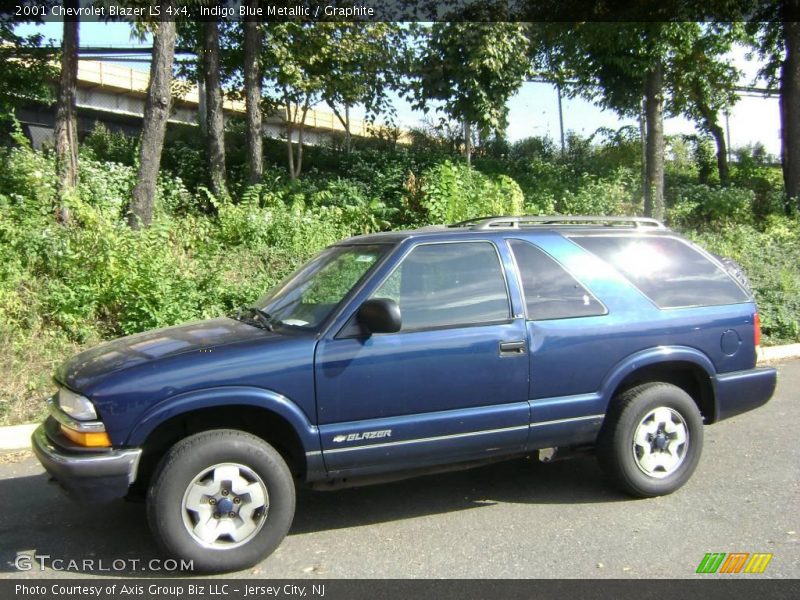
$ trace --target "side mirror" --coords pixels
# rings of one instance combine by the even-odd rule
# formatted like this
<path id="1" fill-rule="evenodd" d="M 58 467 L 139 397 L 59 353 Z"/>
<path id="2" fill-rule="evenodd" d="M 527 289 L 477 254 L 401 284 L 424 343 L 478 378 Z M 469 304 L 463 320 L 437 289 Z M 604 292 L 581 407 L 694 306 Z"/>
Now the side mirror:
<path id="1" fill-rule="evenodd" d="M 399 331 L 402 325 L 401 314 L 398 304 L 393 300 L 386 298 L 376 298 L 365 301 L 358 310 L 357 316 L 359 323 L 363 325 L 370 333 L 393 333 Z"/>

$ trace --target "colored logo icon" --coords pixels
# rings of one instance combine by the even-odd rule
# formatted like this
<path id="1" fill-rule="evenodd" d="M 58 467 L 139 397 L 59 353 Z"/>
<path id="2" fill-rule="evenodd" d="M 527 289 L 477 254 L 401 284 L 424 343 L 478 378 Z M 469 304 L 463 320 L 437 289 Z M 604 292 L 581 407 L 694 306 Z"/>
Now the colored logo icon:
<path id="1" fill-rule="evenodd" d="M 711 574 L 715 573 L 728 574 L 748 573 L 759 574 L 764 572 L 772 558 L 774 554 L 768 553 L 706 553 L 704 557 L 697 568 L 696 573 L 705 574 Z"/>

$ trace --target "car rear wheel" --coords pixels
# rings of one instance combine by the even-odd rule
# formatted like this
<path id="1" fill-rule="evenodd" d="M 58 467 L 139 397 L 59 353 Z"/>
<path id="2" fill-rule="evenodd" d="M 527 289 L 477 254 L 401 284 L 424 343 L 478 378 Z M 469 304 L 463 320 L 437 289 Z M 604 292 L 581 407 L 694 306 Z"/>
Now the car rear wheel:
<path id="1" fill-rule="evenodd" d="M 703 437 L 702 417 L 693 399 L 682 389 L 668 383 L 647 383 L 633 388 L 621 394 L 611 406 L 600 433 L 597 450 L 601 465 L 615 483 L 626 492 L 638 497 L 653 497 L 672 493 L 686 483 L 696 468 L 702 451 Z"/>
<path id="2" fill-rule="evenodd" d="M 193 570 L 203 572 L 218 572 L 244 569 L 264 559 L 276 549 L 289 530 L 295 510 L 295 489 L 290 471 L 280 454 L 263 440 L 248 433 L 234 430 L 213 430 L 196 434 L 177 443 L 161 460 L 148 491 L 147 504 L 148 521 L 156 539 L 166 554 L 191 562 Z"/>

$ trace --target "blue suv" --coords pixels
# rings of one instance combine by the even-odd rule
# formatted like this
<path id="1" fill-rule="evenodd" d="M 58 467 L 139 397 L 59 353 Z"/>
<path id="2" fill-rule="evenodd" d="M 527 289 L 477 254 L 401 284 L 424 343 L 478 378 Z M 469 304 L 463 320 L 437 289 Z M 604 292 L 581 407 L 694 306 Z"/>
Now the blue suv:
<path id="1" fill-rule="evenodd" d="M 327 488 L 382 481 L 527 455 L 546 460 L 557 454 L 592 448 L 612 481 L 633 496 L 649 497 L 672 493 L 688 480 L 701 457 L 704 426 L 765 404 L 777 385 L 775 369 L 755 367 L 760 331 L 753 295 L 723 262 L 652 219 L 611 217 L 492 217 L 458 224 L 354 237 L 327 248 L 257 302 L 234 315 L 147 332 L 103 344 L 69 359 L 54 375 L 60 391 L 49 401 L 50 416 L 33 435 L 34 451 L 47 470 L 70 494 L 89 500 L 145 495 L 151 529 L 162 550 L 208 572 L 239 569 L 256 563 L 275 550 L 290 528 L 295 510 L 295 486 L 300 483 Z"/>

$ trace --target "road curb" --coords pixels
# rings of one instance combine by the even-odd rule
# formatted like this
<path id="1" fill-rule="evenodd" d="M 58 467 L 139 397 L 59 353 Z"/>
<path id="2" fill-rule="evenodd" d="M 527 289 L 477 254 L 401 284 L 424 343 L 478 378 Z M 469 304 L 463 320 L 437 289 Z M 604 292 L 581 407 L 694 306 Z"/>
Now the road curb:
<path id="1" fill-rule="evenodd" d="M 759 362 L 769 362 L 786 359 L 800 357 L 800 343 L 786 345 L 766 347 L 761 347 L 759 354 Z"/>
<path id="2" fill-rule="evenodd" d="M 0 427 L 0 451 L 10 451 L 30 448 L 30 439 L 33 432 L 39 424 L 26 424 L 11 426 Z"/>
<path id="3" fill-rule="evenodd" d="M 21 450 L 30 448 L 30 438 L 38 423 L 17 425 L 0 427 L 0 452 Z M 771 362 L 793 358 L 800 358 L 800 343 L 787 345 L 766 347 L 761 348 L 759 352 L 759 363 Z"/>

